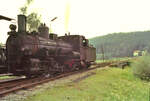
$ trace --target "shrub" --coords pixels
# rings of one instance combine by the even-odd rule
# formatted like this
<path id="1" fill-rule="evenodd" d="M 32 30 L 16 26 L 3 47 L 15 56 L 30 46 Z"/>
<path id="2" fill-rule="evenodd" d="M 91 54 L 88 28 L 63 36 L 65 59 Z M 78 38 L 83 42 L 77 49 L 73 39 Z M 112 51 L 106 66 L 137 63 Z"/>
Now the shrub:
<path id="1" fill-rule="evenodd" d="M 146 80 L 150 80 L 150 55 L 146 55 L 148 56 L 144 56 L 140 57 L 131 64 L 132 70 L 133 70 L 133 74 L 141 78 L 142 79 Z"/>

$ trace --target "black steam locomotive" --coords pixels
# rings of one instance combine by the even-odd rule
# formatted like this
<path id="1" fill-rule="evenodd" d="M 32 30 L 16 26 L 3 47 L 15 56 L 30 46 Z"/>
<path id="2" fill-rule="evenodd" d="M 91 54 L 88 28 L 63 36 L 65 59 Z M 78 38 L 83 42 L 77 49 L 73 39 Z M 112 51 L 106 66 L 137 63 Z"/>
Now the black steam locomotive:
<path id="1" fill-rule="evenodd" d="M 91 62 L 94 62 L 96 58 L 96 50 L 93 46 L 89 45 L 89 43 L 87 39 L 83 36 L 77 35 L 68 35 L 57 37 L 57 35 L 52 33 L 49 34 L 49 28 L 44 24 L 40 24 L 42 25 L 38 28 L 38 32 L 34 32 L 36 31 L 30 33 L 26 31 L 26 17 L 23 15 L 18 15 L 18 31 L 16 31 L 16 26 L 14 25 L 10 25 L 11 32 L 7 32 L 9 36 L 6 43 L 6 50 L 7 64 L 9 71 L 15 75 L 24 75 L 29 77 L 37 75 L 43 75 L 48 74 L 53 75 L 57 73 L 60 73 L 67 72 L 89 67 Z"/>

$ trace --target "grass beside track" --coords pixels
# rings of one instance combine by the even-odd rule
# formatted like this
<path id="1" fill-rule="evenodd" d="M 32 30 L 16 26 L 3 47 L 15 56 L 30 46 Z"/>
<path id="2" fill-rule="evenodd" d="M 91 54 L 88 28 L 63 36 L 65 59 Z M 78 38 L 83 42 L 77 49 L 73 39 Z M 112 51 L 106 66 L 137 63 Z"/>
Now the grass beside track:
<path id="1" fill-rule="evenodd" d="M 129 57 L 125 57 L 123 58 L 117 58 L 107 59 L 103 61 L 104 60 L 96 60 L 96 64 L 97 63 L 110 62 L 119 61 L 127 60 L 130 59 L 134 59 Z"/>
<path id="2" fill-rule="evenodd" d="M 13 78 L 15 78 L 15 76 L 0 76 L 0 80 L 8 79 Z"/>
<path id="3" fill-rule="evenodd" d="M 33 96 L 28 97 L 25 101 L 149 101 L 149 91 L 150 83 L 145 81 L 143 81 L 133 76 L 130 68 L 122 69 L 124 70 L 117 68 L 109 68 L 101 70 L 96 70 L 96 74 L 89 77 L 79 82 L 75 82 L 64 84 L 62 84 L 55 86 L 54 87 L 41 92 L 39 92 Z"/>

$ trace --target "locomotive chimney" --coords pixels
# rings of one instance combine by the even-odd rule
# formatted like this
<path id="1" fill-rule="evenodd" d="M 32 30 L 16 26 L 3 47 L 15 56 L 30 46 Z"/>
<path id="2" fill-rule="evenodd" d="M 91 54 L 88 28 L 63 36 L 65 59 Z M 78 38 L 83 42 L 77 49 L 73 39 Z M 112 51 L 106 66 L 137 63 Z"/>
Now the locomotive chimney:
<path id="1" fill-rule="evenodd" d="M 24 15 L 18 15 L 18 32 L 26 32 L 26 16 Z"/>

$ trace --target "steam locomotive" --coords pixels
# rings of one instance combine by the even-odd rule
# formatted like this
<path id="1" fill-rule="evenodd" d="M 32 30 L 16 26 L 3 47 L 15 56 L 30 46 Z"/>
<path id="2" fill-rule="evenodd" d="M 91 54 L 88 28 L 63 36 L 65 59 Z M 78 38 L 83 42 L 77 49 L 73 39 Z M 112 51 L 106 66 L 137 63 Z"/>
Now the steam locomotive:
<path id="1" fill-rule="evenodd" d="M 7 64 L 9 71 L 15 75 L 24 75 L 28 77 L 39 75 L 45 75 L 49 74 L 50 75 L 54 75 L 58 73 L 68 72 L 85 68 L 88 68 L 90 65 L 92 61 L 93 63 L 96 59 L 96 50 L 93 46 L 89 44 L 88 40 L 83 36 L 79 35 L 67 35 L 58 37 L 56 34 L 52 33 L 49 34 L 49 29 L 45 24 L 41 24 L 38 29 L 38 32 L 34 31 L 30 33 L 26 31 L 26 16 L 22 15 L 18 15 L 18 31 L 16 31 L 16 25 L 10 25 L 10 32 L 8 32 L 9 37 L 8 38 L 6 44 L 6 52 Z"/>

